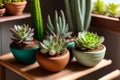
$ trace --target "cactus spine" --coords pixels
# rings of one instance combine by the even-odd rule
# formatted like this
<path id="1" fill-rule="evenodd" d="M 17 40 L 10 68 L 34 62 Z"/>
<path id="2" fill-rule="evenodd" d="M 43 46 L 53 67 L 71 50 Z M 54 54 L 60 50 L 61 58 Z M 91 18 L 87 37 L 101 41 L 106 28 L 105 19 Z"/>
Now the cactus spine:
<path id="1" fill-rule="evenodd" d="M 72 30 L 75 32 L 87 31 L 89 28 L 91 17 L 91 0 L 86 0 L 88 1 L 84 0 L 64 0 L 66 10 L 67 18 L 71 31 Z M 78 28 L 75 28 L 76 27 Z"/>
<path id="2" fill-rule="evenodd" d="M 38 41 L 42 41 L 43 37 L 43 27 L 42 16 L 41 12 L 40 1 L 38 0 L 32 0 L 32 20 L 33 26 L 35 30 L 35 37 Z"/>

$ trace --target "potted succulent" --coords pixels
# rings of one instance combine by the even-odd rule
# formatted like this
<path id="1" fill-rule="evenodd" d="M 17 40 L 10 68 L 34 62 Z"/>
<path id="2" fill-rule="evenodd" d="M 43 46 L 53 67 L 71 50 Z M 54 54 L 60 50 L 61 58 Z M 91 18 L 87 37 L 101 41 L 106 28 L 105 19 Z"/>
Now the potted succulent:
<path id="1" fill-rule="evenodd" d="M 111 31 L 115 32 L 113 31 L 118 32 L 120 31 L 119 28 L 120 23 L 119 19 L 120 13 L 120 5 L 118 4 L 113 3 L 105 4 L 104 1 L 100 0 L 96 0 L 98 1 L 94 2 L 94 4 L 92 12 L 92 17 L 91 24 L 92 26 L 98 28 L 96 27 L 100 28 L 99 27 L 102 29 Z"/>
<path id="2" fill-rule="evenodd" d="M 68 43 L 69 41 L 67 48 L 69 49 L 70 53 L 70 61 L 73 57 L 73 53 L 72 55 L 71 49 L 74 45 L 74 37 L 72 37 L 72 32 L 69 32 L 69 28 L 67 23 L 66 22 L 65 16 L 63 11 L 61 9 L 60 14 L 60 16 L 59 16 L 57 11 L 55 11 L 55 15 L 53 23 L 49 14 L 48 16 L 47 29 L 46 33 L 49 34 L 49 35 L 54 33 L 58 36 L 65 39 Z"/>
<path id="3" fill-rule="evenodd" d="M 21 15 L 22 14 L 25 7 L 27 3 L 27 1 L 25 0 L 5 0 L 4 3 L 5 3 L 6 13 L 10 15 Z"/>
<path id="4" fill-rule="evenodd" d="M 41 67 L 46 70 L 52 72 L 57 72 L 61 70 L 66 66 L 69 61 L 69 59 L 70 55 L 68 50 L 66 48 L 68 44 L 67 44 L 66 40 L 55 35 L 54 36 L 52 35 L 48 36 L 47 37 L 44 41 L 43 39 L 43 42 L 40 42 L 40 52 L 39 50 L 36 54 L 36 58 Z"/>
<path id="5" fill-rule="evenodd" d="M 2 0 L 0 0 L 0 17 L 1 15 L 2 17 L 5 12 L 4 4 L 3 4 Z"/>
<path id="6" fill-rule="evenodd" d="M 103 59 L 105 54 L 106 48 L 102 43 L 104 41 L 104 37 L 99 37 L 98 35 L 91 32 L 80 32 L 79 31 L 78 36 L 75 41 L 75 46 L 72 50 L 75 57 L 79 63 L 85 66 L 91 67 L 96 65 Z"/>
<path id="7" fill-rule="evenodd" d="M 23 24 L 24 25 L 14 25 L 13 29 L 11 26 L 10 30 L 12 33 L 13 37 L 11 38 L 13 41 L 10 45 L 10 49 L 15 58 L 19 63 L 26 64 L 31 64 L 35 62 L 36 61 L 35 56 L 35 52 L 39 49 L 38 42 L 36 40 L 35 41 L 33 37 L 34 33 L 34 29 L 33 29 L 27 25 Z"/>

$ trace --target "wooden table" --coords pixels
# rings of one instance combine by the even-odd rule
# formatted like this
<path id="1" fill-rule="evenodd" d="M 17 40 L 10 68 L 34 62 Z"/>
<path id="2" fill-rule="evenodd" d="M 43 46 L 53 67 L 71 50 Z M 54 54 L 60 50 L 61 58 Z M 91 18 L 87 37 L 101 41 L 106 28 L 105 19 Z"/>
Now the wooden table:
<path id="1" fill-rule="evenodd" d="M 38 64 L 37 62 L 33 64 L 29 65 L 22 65 L 16 62 L 16 61 L 11 53 L 10 53 L 0 56 L 0 63 L 1 67 L 3 70 L 1 70 L 0 78 L 1 80 L 5 80 L 4 71 L 3 72 L 4 69 L 2 68 L 6 68 L 14 72 L 28 80 L 74 80 L 86 75 L 102 68 L 111 64 L 113 62 L 110 60 L 103 59 L 99 64 L 94 67 L 88 68 L 89 67 L 85 67 L 76 62 L 76 60 L 75 59 L 70 62 L 66 67 L 66 68 L 59 72 L 55 73 L 48 72 L 42 69 L 41 68 Z"/>

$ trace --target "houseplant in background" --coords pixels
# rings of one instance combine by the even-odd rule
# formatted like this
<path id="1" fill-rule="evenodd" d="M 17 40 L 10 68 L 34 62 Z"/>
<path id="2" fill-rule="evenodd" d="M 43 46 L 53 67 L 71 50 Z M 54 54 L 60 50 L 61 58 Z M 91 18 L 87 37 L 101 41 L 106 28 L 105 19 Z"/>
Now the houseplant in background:
<path id="1" fill-rule="evenodd" d="M 91 4 L 92 6 L 91 1 L 92 0 L 64 0 L 65 5 L 66 15 L 69 26 L 72 32 L 73 31 L 75 33 L 81 32 L 84 31 L 88 31 L 89 27 L 90 27 L 91 15 L 92 9 Z"/>
<path id="2" fill-rule="evenodd" d="M 72 36 L 72 32 L 69 32 L 69 28 L 65 18 L 64 12 L 61 10 L 60 12 L 60 16 L 59 16 L 57 11 L 55 11 L 55 14 L 54 21 L 52 21 L 50 15 L 48 15 L 47 29 L 46 33 L 49 35 L 54 33 L 58 36 L 64 39 L 68 42 L 68 44 L 67 48 L 69 49 L 70 53 L 70 61 L 73 57 L 73 53 L 72 55 L 71 49 L 74 45 L 74 37 Z"/>
<path id="3" fill-rule="evenodd" d="M 22 14 L 25 7 L 27 3 L 27 1 L 25 0 L 5 0 L 4 3 L 5 3 L 6 13 L 10 15 L 21 15 Z"/>
<path id="4" fill-rule="evenodd" d="M 55 35 L 54 33 L 53 35 L 47 36 L 47 37 L 44 41 L 43 39 L 43 44 L 41 41 L 40 44 L 40 52 L 39 50 L 36 54 L 36 58 L 41 67 L 46 70 L 52 72 L 57 72 L 63 69 L 67 64 L 69 60 L 70 55 L 68 50 L 66 48 L 68 44 L 67 44 L 66 40 L 60 37 Z"/>
<path id="5" fill-rule="evenodd" d="M 120 8 L 119 4 L 112 3 L 106 4 L 103 2 L 105 1 L 99 0 L 95 1 L 94 4 L 92 13 L 92 17 L 91 24 L 94 28 L 98 28 L 103 29 L 109 31 L 107 30 L 114 32 L 120 32 L 119 26 L 120 24 L 119 18 L 120 14 Z M 103 14 L 99 13 L 101 12 L 105 13 Z M 104 5 L 105 6 L 102 5 L 103 3 Z M 107 10 L 104 10 L 105 9 Z"/>
<path id="6" fill-rule="evenodd" d="M 24 25 L 14 25 L 13 29 L 11 26 L 10 30 L 12 33 L 13 37 L 11 38 L 13 41 L 10 45 L 10 49 L 15 58 L 19 63 L 24 64 L 31 64 L 35 62 L 36 61 L 35 56 L 36 51 L 39 49 L 38 42 L 36 40 L 35 41 L 33 37 L 34 33 L 34 29 L 30 28 L 28 25 L 22 24 Z"/>
<path id="7" fill-rule="evenodd" d="M 104 37 L 99 37 L 98 35 L 91 32 L 92 33 L 88 32 L 80 32 L 79 31 L 78 36 L 75 41 L 75 46 L 72 50 L 74 55 L 79 63 L 85 66 L 91 67 L 96 65 L 103 59 L 105 54 L 106 48 L 102 43 L 104 41 Z"/>
<path id="8" fill-rule="evenodd" d="M 0 16 L 4 16 L 2 15 L 4 14 L 6 9 L 5 10 L 3 2 L 4 1 L 0 0 Z"/>

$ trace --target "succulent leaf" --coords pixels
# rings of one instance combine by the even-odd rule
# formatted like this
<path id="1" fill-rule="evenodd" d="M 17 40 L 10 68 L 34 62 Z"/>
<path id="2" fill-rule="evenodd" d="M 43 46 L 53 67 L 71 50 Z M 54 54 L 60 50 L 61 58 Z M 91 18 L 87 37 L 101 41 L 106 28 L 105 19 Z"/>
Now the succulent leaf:
<path id="1" fill-rule="evenodd" d="M 41 54 L 42 52 L 47 52 L 50 56 L 60 55 L 62 51 L 66 48 L 68 44 L 64 38 L 59 37 L 54 34 L 54 35 L 47 36 L 45 40 L 42 41 L 44 42 L 40 42 L 40 46 L 42 50 L 40 50 Z M 46 53 L 43 53 L 44 54 Z"/>
<path id="2" fill-rule="evenodd" d="M 70 37 L 72 33 L 70 31 L 69 33 L 68 23 L 67 25 L 65 18 L 64 13 L 61 9 L 60 14 L 60 16 L 59 16 L 57 11 L 55 11 L 54 23 L 53 24 L 50 17 L 48 14 L 48 18 L 47 29 L 48 29 L 47 33 L 49 34 L 53 34 L 53 33 L 57 35 L 58 36 L 63 37 L 61 38 L 66 38 Z M 67 34 L 67 35 L 66 36 L 66 34 Z M 68 36 L 68 34 L 69 34 L 69 35 Z"/>
<path id="3" fill-rule="evenodd" d="M 12 41 L 18 43 L 16 44 L 22 43 L 26 43 L 26 44 L 30 42 L 31 41 L 33 41 L 34 29 L 32 29 L 28 26 L 30 25 L 26 25 L 25 24 L 21 25 L 14 25 L 14 27 L 12 28 L 10 28 L 10 30 L 13 36 L 14 37 L 10 39 L 14 40 Z"/>
<path id="4" fill-rule="evenodd" d="M 99 37 L 98 35 L 91 32 L 92 33 L 88 32 L 79 32 L 78 35 L 77 39 L 75 41 L 75 45 L 82 50 L 93 50 L 97 48 L 102 42 L 103 44 L 104 38 L 105 37 Z"/>

